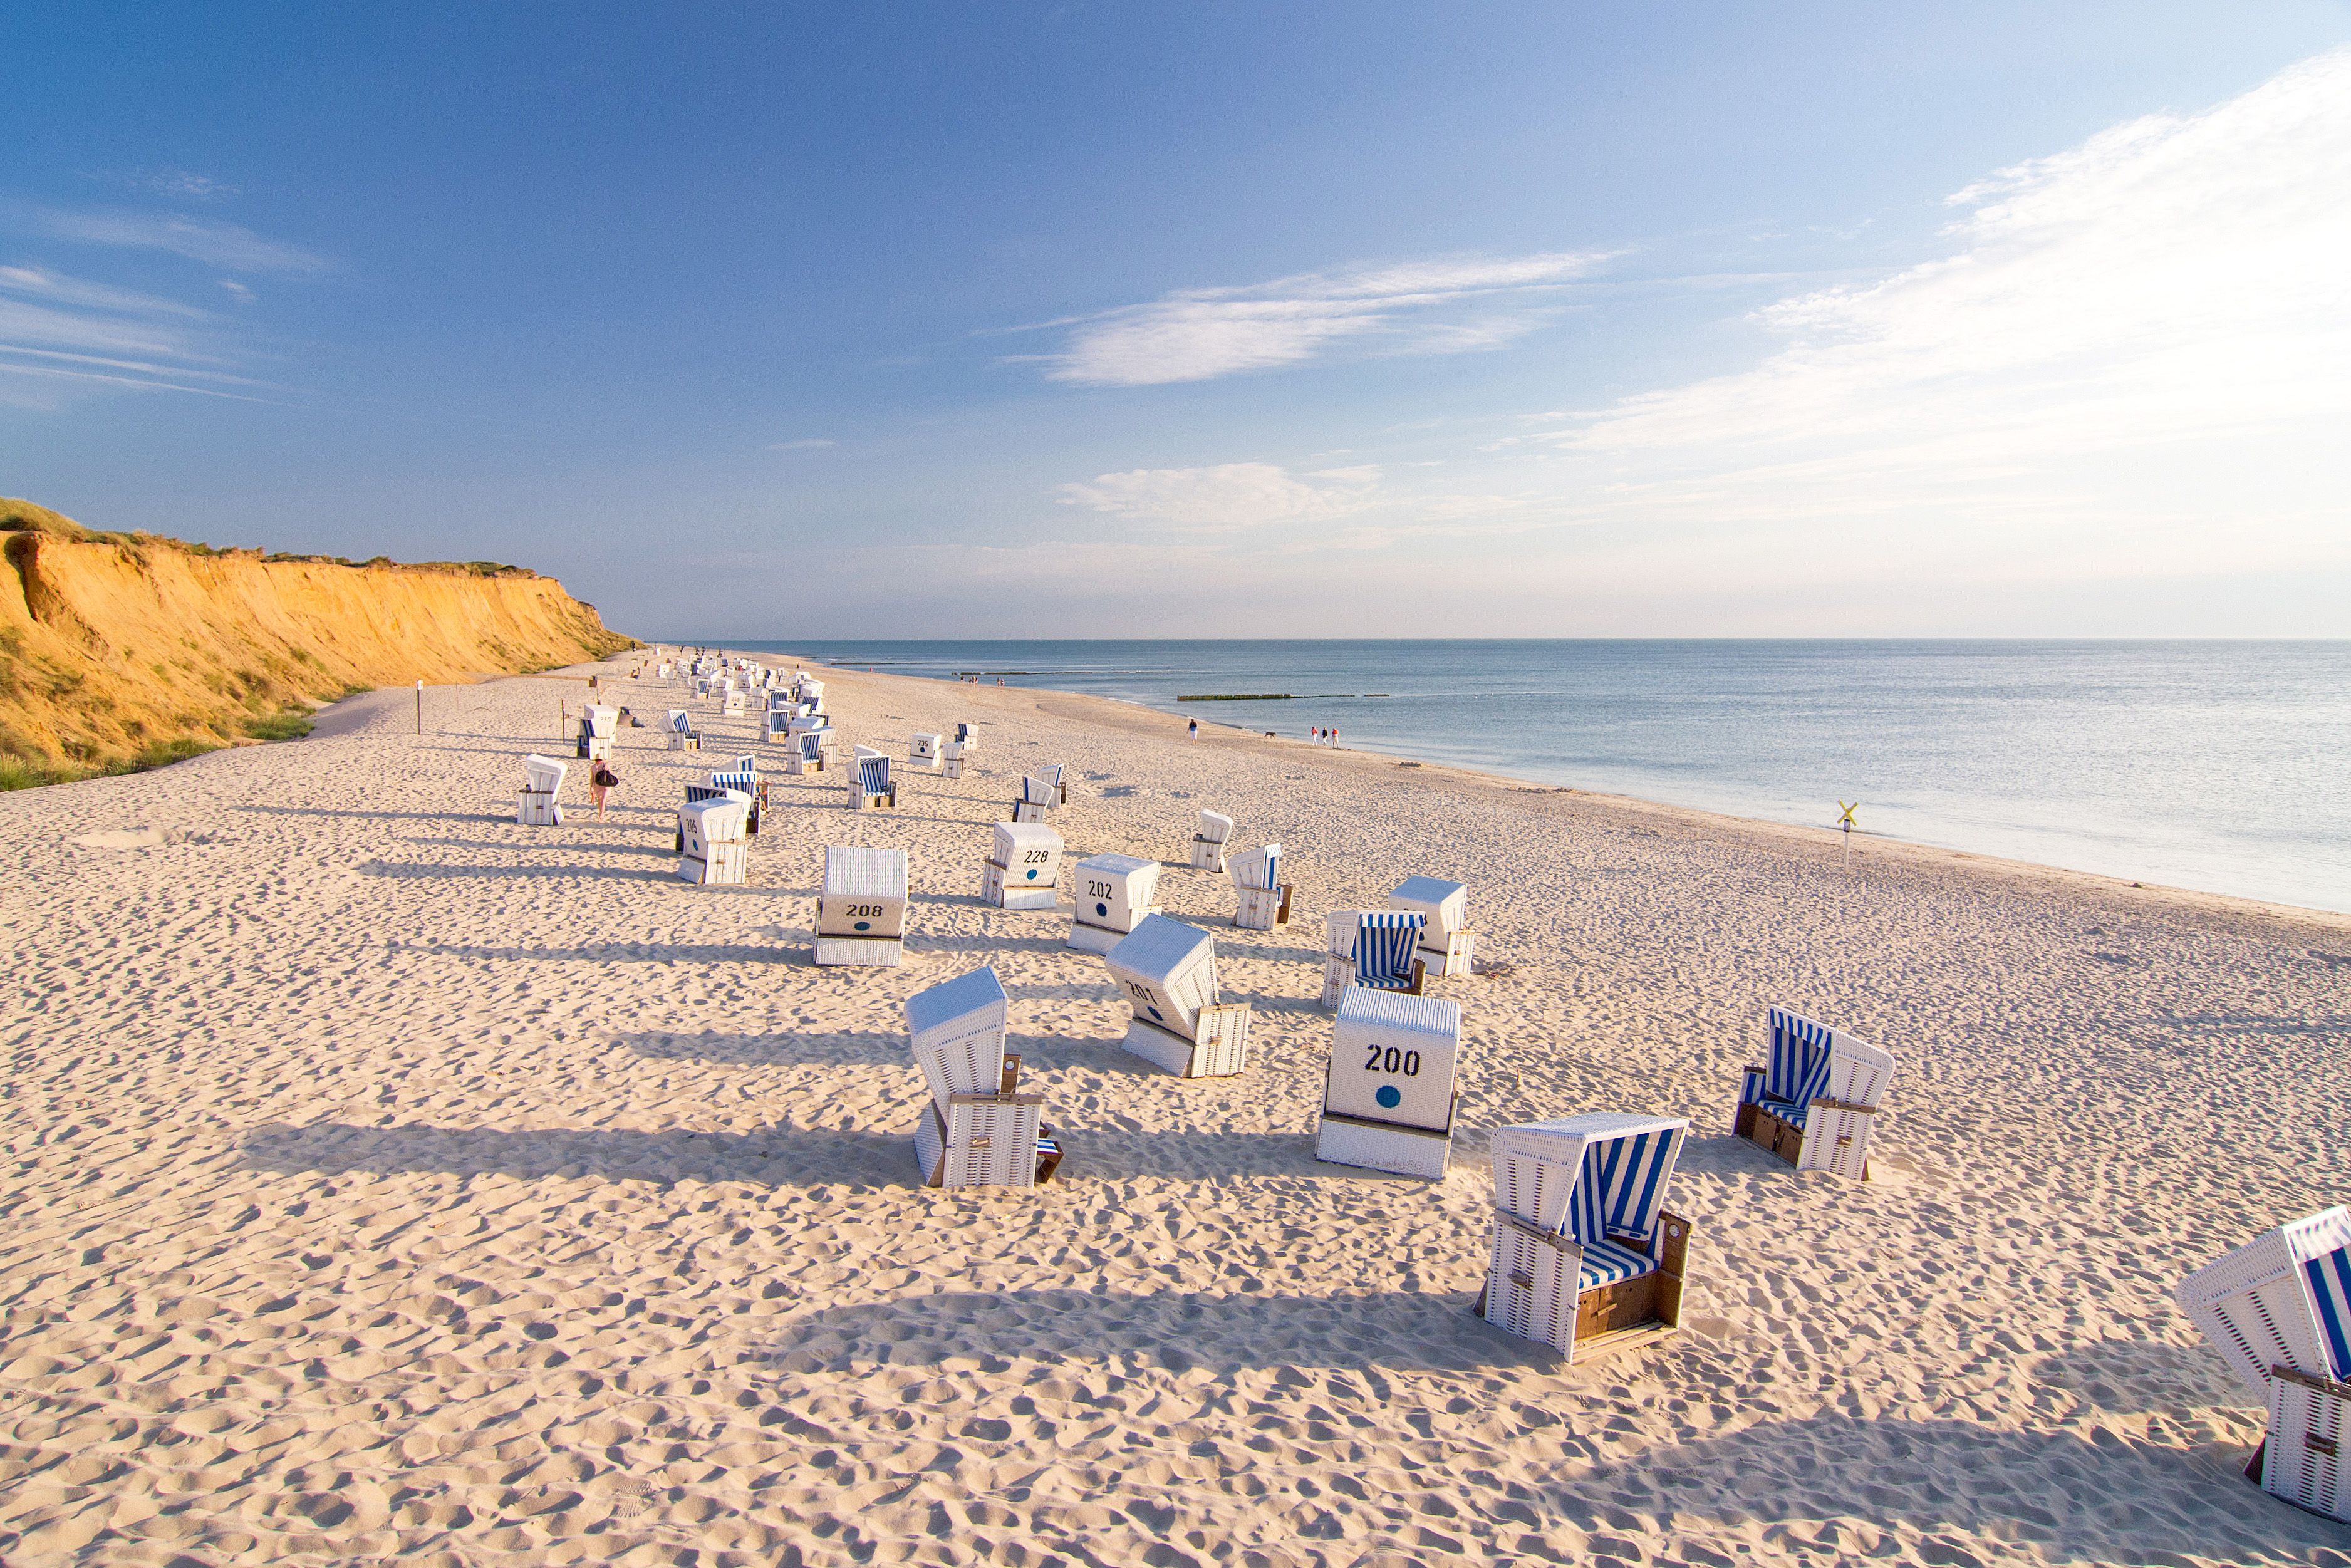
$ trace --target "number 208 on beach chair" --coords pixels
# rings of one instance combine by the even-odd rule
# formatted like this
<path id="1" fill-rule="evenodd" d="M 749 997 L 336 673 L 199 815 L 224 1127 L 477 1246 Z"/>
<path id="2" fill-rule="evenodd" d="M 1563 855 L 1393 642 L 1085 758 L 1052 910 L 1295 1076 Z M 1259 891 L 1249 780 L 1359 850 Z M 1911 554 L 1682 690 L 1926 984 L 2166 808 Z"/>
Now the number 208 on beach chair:
<path id="1" fill-rule="evenodd" d="M 1855 1179 L 1866 1179 L 1868 1145 L 1882 1097 L 1893 1075 L 1894 1055 L 1847 1032 L 1834 1030 L 1776 1006 L 1765 1017 L 1767 1064 L 1746 1068 L 1733 1128 L 1735 1134 L 1773 1152 L 1802 1171 L 1823 1170 Z"/>
<path id="2" fill-rule="evenodd" d="M 1489 1142 L 1496 1202 L 1487 1277 L 1476 1311 L 1481 1319 L 1574 1360 L 1662 1337 L 1678 1326 L 1689 1229 L 1688 1221 L 1664 1209 L 1666 1193 L 1686 1135 L 1687 1120 L 1596 1113 L 1498 1129 Z"/>
<path id="3" fill-rule="evenodd" d="M 826 848 L 817 909 L 814 962 L 820 966 L 897 967 L 904 963 L 904 944 L 909 894 L 908 856 L 904 850 L 835 845 Z"/>
<path id="4" fill-rule="evenodd" d="M 2175 1299 L 2247 1385 L 2267 1396 L 2269 1432 L 2246 1473 L 2265 1490 L 2289 1503 L 2344 1522 L 2351 1519 L 2351 1211 L 2337 1206 L 2279 1227 L 2192 1273 L 2175 1288 Z"/>

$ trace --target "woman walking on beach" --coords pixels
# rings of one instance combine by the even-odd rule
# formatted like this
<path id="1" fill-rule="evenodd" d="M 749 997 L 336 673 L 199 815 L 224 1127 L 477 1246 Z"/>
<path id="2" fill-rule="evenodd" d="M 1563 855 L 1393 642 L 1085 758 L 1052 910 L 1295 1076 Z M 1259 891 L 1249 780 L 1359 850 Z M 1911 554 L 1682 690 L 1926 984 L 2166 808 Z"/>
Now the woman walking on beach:
<path id="1" fill-rule="evenodd" d="M 1197 718 L 1194 717 L 1188 723 L 1189 738 L 1196 740 L 1199 727 Z"/>
<path id="2" fill-rule="evenodd" d="M 596 810 L 599 820 L 603 820 L 608 790 L 618 784 L 619 780 L 616 773 L 604 759 L 598 759 L 591 766 L 589 781 L 590 800 Z"/>

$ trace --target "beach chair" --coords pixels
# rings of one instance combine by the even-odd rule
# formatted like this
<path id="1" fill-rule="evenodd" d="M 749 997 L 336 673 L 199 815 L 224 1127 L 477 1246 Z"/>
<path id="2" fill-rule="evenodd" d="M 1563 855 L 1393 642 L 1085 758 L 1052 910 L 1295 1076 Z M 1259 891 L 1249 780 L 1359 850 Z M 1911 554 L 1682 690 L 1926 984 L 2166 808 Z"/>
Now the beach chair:
<path id="1" fill-rule="evenodd" d="M 894 809 L 897 804 L 895 785 L 891 777 L 891 760 L 887 756 L 859 747 L 848 779 L 848 805 L 855 810 L 886 807 Z"/>
<path id="2" fill-rule="evenodd" d="M 663 727 L 668 747 L 672 751 L 700 750 L 700 738 L 694 729 L 689 712 L 685 710 L 667 710 Z"/>
<path id="3" fill-rule="evenodd" d="M 1058 788 L 1049 780 L 1033 776 L 1024 775 L 1021 781 L 1021 795 L 1013 806 L 1012 820 L 1017 822 L 1041 822 L 1057 801 Z"/>
<path id="4" fill-rule="evenodd" d="M 1340 999 L 1316 1144 L 1316 1158 L 1330 1163 L 1438 1179 L 1446 1174 L 1458 1096 L 1455 1082 L 1460 1049 L 1461 1012 L 1456 1002 L 1350 987 Z"/>
<path id="5" fill-rule="evenodd" d="M 617 727 L 617 709 L 601 705 L 590 705 L 582 708 L 578 724 L 576 756 L 580 758 L 594 760 L 610 759 Z"/>
<path id="6" fill-rule="evenodd" d="M 925 1185 L 946 1188 L 999 1186 L 1028 1187 L 1050 1179 L 1061 1156 L 1058 1143 L 1041 1122 L 1042 1096 L 1018 1092 L 1020 1058 L 1005 1053 L 1008 1000 L 993 968 L 982 968 L 917 993 L 904 1003 L 904 1011 L 914 1055 L 930 1093 L 913 1139 Z"/>
<path id="7" fill-rule="evenodd" d="M 744 885 L 747 880 L 747 852 L 745 825 L 750 805 L 747 798 L 731 791 L 718 791 L 707 798 L 688 802 L 680 811 L 678 877 L 690 883 L 709 885 Z"/>
<path id="8" fill-rule="evenodd" d="M 798 776 L 825 771 L 827 747 L 830 737 L 829 730 L 819 728 L 795 731 L 790 735 L 786 761 L 786 773 Z"/>
<path id="9" fill-rule="evenodd" d="M 1044 764 L 1040 771 L 1043 779 L 1050 786 L 1053 792 L 1052 803 L 1055 807 L 1067 805 L 1066 769 L 1065 765 L 1061 763 Z"/>
<path id="10" fill-rule="evenodd" d="M 964 747 L 967 752 L 976 749 L 977 739 L 975 726 L 967 722 L 957 722 L 953 739 Z"/>
<path id="11" fill-rule="evenodd" d="M 789 737 L 789 722 L 793 715 L 789 706 L 770 706 L 764 711 L 762 721 L 762 732 L 768 744 L 780 746 L 788 743 Z"/>
<path id="12" fill-rule="evenodd" d="M 1068 947 L 1105 955 L 1148 916 L 1159 913 L 1156 896 L 1160 862 L 1121 854 L 1102 853 L 1079 862 L 1073 870 L 1075 906 Z"/>
<path id="13" fill-rule="evenodd" d="M 1388 906 L 1392 909 L 1423 914 L 1426 922 L 1420 934 L 1418 954 L 1429 977 L 1458 977 L 1472 974 L 1475 934 L 1466 926 L 1467 885 L 1427 876 L 1413 876 L 1399 885 L 1389 894 Z"/>
<path id="14" fill-rule="evenodd" d="M 904 960 L 904 942 L 909 894 L 908 857 L 904 850 L 839 846 L 827 847 L 818 900 L 814 962 L 821 966 L 900 967 Z"/>
<path id="15" fill-rule="evenodd" d="M 1359 986 L 1375 990 L 1420 995 L 1424 990 L 1425 965 L 1416 953 L 1424 917 L 1416 912 L 1342 910 L 1326 915 L 1326 946 L 1322 1007 L 1336 1008 L 1347 988 Z"/>
<path id="16" fill-rule="evenodd" d="M 1866 1179 L 1868 1145 L 1879 1104 L 1895 1068 L 1893 1054 L 1848 1032 L 1837 1032 L 1782 1008 L 1771 1007 L 1766 1016 L 1766 1065 L 1746 1068 L 1733 1132 L 1776 1154 L 1802 1171 L 1823 1170 L 1855 1179 Z"/>
<path id="17" fill-rule="evenodd" d="M 1191 844 L 1189 863 L 1193 869 L 1221 874 L 1227 870 L 1227 845 L 1235 827 L 1234 820 L 1223 814 L 1204 810 L 1199 814 L 1199 824 Z"/>
<path id="18" fill-rule="evenodd" d="M 941 771 L 943 761 L 941 751 L 941 737 L 934 733 L 917 733 L 911 736 L 907 766 L 910 770 L 935 774 Z"/>
<path id="19" fill-rule="evenodd" d="M 941 771 L 944 778 L 960 779 L 964 775 L 964 743 L 956 740 L 946 740 L 941 744 Z"/>
<path id="20" fill-rule="evenodd" d="M 742 793 L 749 803 L 746 826 L 747 835 L 755 837 L 758 834 L 768 799 L 768 782 L 758 778 L 755 768 L 744 768 L 739 763 L 751 759 L 743 758 L 731 769 L 715 771 L 709 776 L 712 787 Z"/>
<path id="21" fill-rule="evenodd" d="M 558 799 L 569 765 L 562 760 L 533 754 L 525 756 L 526 779 L 518 799 L 517 823 L 527 826 L 561 826 L 562 813 Z"/>
<path id="22" fill-rule="evenodd" d="M 1486 1280 L 1476 1309 L 1479 1316 L 1515 1335 L 1543 1344 L 1572 1362 L 1657 1340 L 1677 1329 L 1690 1229 L 1687 1219 L 1665 1210 L 1667 1190 L 1687 1134 L 1687 1119 L 1594 1113 L 1498 1129 L 1489 1141 L 1496 1204 Z"/>
<path id="23" fill-rule="evenodd" d="M 1123 1043 L 1125 1050 L 1181 1078 L 1234 1076 L 1245 1071 L 1251 1008 L 1247 1002 L 1219 1004 L 1212 939 L 1207 932 L 1160 915 L 1148 915 L 1105 954 L 1106 965 L 1130 1007 L 1132 1016 Z"/>
<path id="24" fill-rule="evenodd" d="M 1236 926 L 1247 930 L 1270 930 L 1289 921 L 1291 887 L 1277 881 L 1281 852 L 1278 842 L 1230 856 L 1228 872 L 1237 892 Z"/>
<path id="25" fill-rule="evenodd" d="M 983 870 L 982 898 L 987 904 L 1013 911 L 1052 911 L 1058 907 L 1058 880 L 1064 842 L 1058 832 L 1042 823 L 994 823 L 989 858 Z"/>
<path id="26" fill-rule="evenodd" d="M 737 716 L 745 715 L 747 709 L 747 695 L 745 690 L 737 687 L 727 691 L 724 698 L 722 711 L 726 716 Z"/>

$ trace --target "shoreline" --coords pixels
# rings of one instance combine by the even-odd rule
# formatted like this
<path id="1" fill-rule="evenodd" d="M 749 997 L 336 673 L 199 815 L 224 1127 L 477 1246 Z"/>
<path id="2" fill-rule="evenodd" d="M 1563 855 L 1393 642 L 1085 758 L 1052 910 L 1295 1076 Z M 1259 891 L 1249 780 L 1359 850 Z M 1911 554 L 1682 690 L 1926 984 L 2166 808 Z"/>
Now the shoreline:
<path id="1" fill-rule="evenodd" d="M 2351 936 L 2351 913 L 2151 883 L 1859 830 L 1853 836 L 1856 864 L 1865 853 L 1921 856 L 1929 863 L 1967 865 L 1993 875 L 2141 896 L 2148 903 L 2205 913 L 2314 925 L 2323 930 Z M 1324 747 L 1309 739 L 1276 735 L 1202 717 L 1203 738 L 1214 728 L 1243 740 L 1283 746 L 1322 758 L 1360 757 L 1426 773 L 1529 793 L 1549 792 L 1637 811 L 1662 813 L 1689 821 L 1770 834 L 1786 834 L 1808 847 L 1843 852 L 1838 831 L 1525 779 L 1502 772 L 1370 748 Z M 1037 686 L 981 687 L 937 677 L 827 664 L 800 653 L 728 648 L 727 655 L 785 661 L 869 680 L 914 682 L 954 689 L 1025 692 L 1059 701 L 1101 705 L 1113 715 L 1127 712 L 1151 716 L 1180 732 L 1190 716 L 1169 714 L 1141 700 Z"/>

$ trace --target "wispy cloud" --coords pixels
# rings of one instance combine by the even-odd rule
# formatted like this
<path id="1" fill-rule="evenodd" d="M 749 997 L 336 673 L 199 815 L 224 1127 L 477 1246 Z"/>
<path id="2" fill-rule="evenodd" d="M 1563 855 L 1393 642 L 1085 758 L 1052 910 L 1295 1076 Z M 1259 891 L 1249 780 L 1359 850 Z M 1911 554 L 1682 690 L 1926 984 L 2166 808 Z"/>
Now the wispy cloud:
<path id="1" fill-rule="evenodd" d="M 1186 530 L 1220 531 L 1277 524 L 1330 520 L 1360 512 L 1377 502 L 1381 469 L 1366 465 L 1317 471 L 1300 476 L 1275 464 L 1254 462 L 1187 468 L 1144 469 L 1101 475 L 1090 482 L 1064 484 L 1055 492 L 1060 502 L 1121 517 L 1158 523 Z"/>
<path id="2" fill-rule="evenodd" d="M 222 221 L 114 209 L 71 210 L 26 206 L 10 214 L 17 226 L 46 236 L 84 245 L 162 251 L 233 272 L 299 276 L 327 272 L 333 264 L 311 252 L 264 237 L 241 225 Z"/>
<path id="3" fill-rule="evenodd" d="M 1043 357 L 1052 379 L 1080 384 L 1134 386 L 1199 381 L 1305 361 L 1344 341 L 1358 340 L 1397 353 L 1449 353 L 1499 347 L 1532 330 L 1550 317 L 1543 297 L 1595 267 L 1606 256 L 1599 253 L 1555 253 L 1517 257 L 1462 257 L 1288 277 L 1256 286 L 1182 289 L 1148 303 L 1091 317 L 1038 324 L 1072 329 L 1063 351 Z"/>
<path id="4" fill-rule="evenodd" d="M 176 301 L 34 267 L 0 267 L 0 394 L 19 406 L 52 409 L 72 388 L 182 392 L 212 396 L 250 398 L 274 388 L 236 372 L 208 313 Z"/>
<path id="5" fill-rule="evenodd" d="M 824 449 L 837 447 L 838 442 L 830 438 L 804 438 L 770 444 L 767 450 L 786 452 Z"/>
<path id="6" fill-rule="evenodd" d="M 86 177 L 141 190 L 175 200 L 187 201 L 220 201 L 237 194 L 240 187 L 214 177 L 185 170 L 158 169 L 119 174 L 92 174 Z"/>

